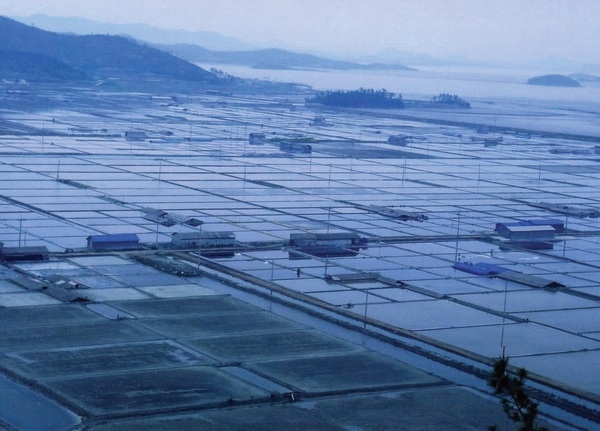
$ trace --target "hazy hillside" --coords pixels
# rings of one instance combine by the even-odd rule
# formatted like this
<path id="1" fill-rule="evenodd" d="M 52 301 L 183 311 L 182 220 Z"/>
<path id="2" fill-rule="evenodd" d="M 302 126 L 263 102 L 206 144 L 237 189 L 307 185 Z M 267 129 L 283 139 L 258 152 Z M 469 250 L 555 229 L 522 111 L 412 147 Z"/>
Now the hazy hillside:
<path id="1" fill-rule="evenodd" d="M 86 74 L 69 66 L 68 65 L 53 58 L 33 53 L 14 51 L 9 51 L 0 49 L 0 78 L 10 80 L 30 80 L 43 79 L 44 81 L 53 80 L 83 80 L 87 78 Z"/>
<path id="2" fill-rule="evenodd" d="M 97 34 L 125 35 L 150 43 L 173 44 L 178 43 L 195 44 L 213 50 L 241 50 L 256 49 L 257 47 L 234 38 L 210 31 L 190 31 L 175 29 L 166 29 L 158 28 L 145 24 L 120 24 L 96 21 L 78 17 L 66 17 L 50 16 L 42 14 L 37 14 L 25 17 L 13 17 L 17 21 L 46 30 L 59 33 L 72 33 L 80 35 Z"/>
<path id="3" fill-rule="evenodd" d="M 6 61 L 3 65 L 12 75 L 21 73 L 31 79 L 45 79 L 49 78 L 70 80 L 75 79 L 97 79 L 115 76 L 129 75 L 144 76 L 160 76 L 171 79 L 208 82 L 217 80 L 213 74 L 182 59 L 157 49 L 124 37 L 101 35 L 78 36 L 54 33 L 35 28 L 4 17 L 0 17 L 0 48 Z"/>
<path id="4" fill-rule="evenodd" d="M 294 69 L 311 68 L 344 70 L 353 69 L 361 69 L 378 70 L 383 69 L 392 70 L 415 70 L 403 65 L 385 64 L 379 63 L 363 64 L 345 61 L 333 60 L 307 54 L 301 54 L 274 48 L 248 51 L 213 51 L 195 45 L 185 44 L 176 44 L 172 45 L 153 45 L 191 62 L 204 63 L 234 64 L 266 69 Z"/>

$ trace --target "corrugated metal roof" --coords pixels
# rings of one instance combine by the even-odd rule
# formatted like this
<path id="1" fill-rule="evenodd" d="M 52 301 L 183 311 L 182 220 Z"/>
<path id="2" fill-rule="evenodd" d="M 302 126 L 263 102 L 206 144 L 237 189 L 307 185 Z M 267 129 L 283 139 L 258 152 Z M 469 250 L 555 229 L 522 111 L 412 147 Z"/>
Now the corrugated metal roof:
<path id="1" fill-rule="evenodd" d="M 332 275 L 329 279 L 333 281 L 344 282 L 366 282 L 376 280 L 380 277 L 379 273 L 371 272 L 365 272 L 361 273 L 353 273 Z"/>
<path id="2" fill-rule="evenodd" d="M 564 224 L 561 220 L 555 219 L 531 219 L 529 220 L 520 221 L 514 222 L 502 222 L 496 223 L 495 230 L 496 231 L 503 228 L 507 228 L 521 226 L 551 226 L 559 232 L 562 232 L 564 229 Z"/>
<path id="3" fill-rule="evenodd" d="M 512 232 L 548 232 L 553 233 L 557 231 L 553 226 L 549 225 L 529 225 L 525 226 L 521 225 L 515 226 L 506 226 L 506 229 Z"/>
<path id="4" fill-rule="evenodd" d="M 565 286 L 557 282 L 539 277 L 525 274 L 514 271 L 505 271 L 496 275 L 496 277 L 510 281 L 516 282 L 522 284 L 532 287 L 549 289 L 550 288 L 560 288 Z"/>
<path id="5" fill-rule="evenodd" d="M 526 223 L 532 225 L 553 225 L 551 226 L 559 225 L 563 225 L 563 221 L 562 221 L 558 219 L 531 219 L 533 220 L 528 220 L 523 223 Z"/>
<path id="6" fill-rule="evenodd" d="M 49 286 L 43 290 L 44 293 L 66 303 L 79 302 L 90 302 L 90 300 L 84 295 L 76 291 L 70 290 L 66 290 L 60 287 L 53 286 Z"/>

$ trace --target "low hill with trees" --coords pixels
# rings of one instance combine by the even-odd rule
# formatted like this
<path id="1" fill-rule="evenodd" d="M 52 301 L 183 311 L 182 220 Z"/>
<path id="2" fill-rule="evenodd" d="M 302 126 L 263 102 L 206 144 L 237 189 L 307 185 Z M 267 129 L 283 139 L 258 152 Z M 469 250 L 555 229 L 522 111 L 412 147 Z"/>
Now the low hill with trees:
<path id="1" fill-rule="evenodd" d="M 380 90 L 367 89 L 361 88 L 362 89 L 349 91 L 329 91 L 317 93 L 314 97 L 305 99 L 307 103 L 318 103 L 327 106 L 341 107 L 399 109 L 404 107 L 402 95 L 389 92 L 384 89 Z"/>

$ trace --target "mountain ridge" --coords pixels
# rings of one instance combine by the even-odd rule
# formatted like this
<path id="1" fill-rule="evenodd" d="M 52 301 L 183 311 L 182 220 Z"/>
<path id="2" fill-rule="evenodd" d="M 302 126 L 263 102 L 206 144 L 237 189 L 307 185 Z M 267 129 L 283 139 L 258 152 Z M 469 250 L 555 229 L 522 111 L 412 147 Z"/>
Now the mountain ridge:
<path id="1" fill-rule="evenodd" d="M 160 28 L 145 24 L 118 24 L 91 20 L 87 18 L 51 16 L 43 14 L 32 14 L 34 15 L 13 17 L 18 21 L 56 32 L 74 32 L 78 34 L 87 34 L 91 33 L 104 34 L 127 35 L 150 44 L 193 44 L 214 51 L 246 51 L 269 48 L 263 44 L 255 44 L 213 31 L 196 31 Z M 543 70 L 554 73 L 563 73 L 567 70 L 577 69 L 585 72 L 598 74 L 600 69 L 599 64 L 580 64 L 564 58 L 532 58 L 526 61 L 485 61 L 459 56 L 434 56 L 424 53 L 400 50 L 396 48 L 389 47 L 374 53 L 355 53 L 349 58 L 347 52 L 342 56 L 333 52 L 318 52 L 314 50 L 301 51 L 315 56 L 358 63 L 393 64 L 407 65 L 411 67 L 428 66 L 465 66 Z M 297 52 L 297 49 L 283 46 L 284 50 Z"/>
<path id="2" fill-rule="evenodd" d="M 82 36 L 56 33 L 32 27 L 6 17 L 0 17 L 0 46 L 5 59 L 13 59 L 2 65 L 11 78 L 22 73 L 30 79 L 91 79 L 103 79 L 114 75 L 143 77 L 156 76 L 184 81 L 211 82 L 219 81 L 215 75 L 187 61 L 155 48 L 121 36 L 97 35 L 88 35 Z M 40 63 L 40 70 L 31 69 L 32 62 L 36 57 Z M 14 60 L 21 57 L 23 64 Z"/>
<path id="3" fill-rule="evenodd" d="M 309 54 L 296 53 L 278 48 L 269 48 L 257 50 L 231 51 L 215 51 L 191 44 L 174 44 L 170 45 L 154 44 L 153 46 L 171 53 L 191 62 L 198 63 L 206 62 L 210 63 L 231 64 L 242 65 L 260 69 L 291 69 L 314 68 L 340 70 L 394 70 L 413 71 L 417 69 L 398 64 L 371 63 L 367 64 L 338 60 L 333 60 Z"/>
<path id="4" fill-rule="evenodd" d="M 211 31 L 191 31 L 185 30 L 163 29 L 144 24 L 118 24 L 102 22 L 76 17 L 55 17 L 42 14 L 36 14 L 26 17 L 13 17 L 19 21 L 25 23 L 31 23 L 38 27 L 60 33 L 71 32 L 79 35 L 98 34 L 104 34 L 123 35 L 173 53 L 189 61 L 207 61 L 205 56 L 200 56 L 188 47 L 195 46 L 197 51 L 203 49 L 213 52 L 209 57 L 226 64 L 241 64 L 252 67 L 263 68 L 328 68 L 335 69 L 408 70 L 412 69 L 396 61 L 383 61 L 375 58 L 366 61 L 360 60 L 345 60 L 335 59 L 328 55 L 311 53 L 300 53 L 287 49 L 259 46 L 241 41 L 235 38 Z M 279 58 L 270 57 L 265 59 L 255 58 L 249 58 L 272 53 L 274 49 L 279 51 Z M 225 53 L 237 52 L 239 57 L 246 60 L 235 61 Z"/>
<path id="5" fill-rule="evenodd" d="M 118 24 L 103 22 L 77 17 L 58 17 L 41 14 L 36 14 L 25 17 L 11 17 L 24 24 L 33 25 L 39 28 L 58 33 L 74 33 L 79 35 L 98 34 L 126 35 L 151 44 L 155 43 L 168 44 L 183 43 L 199 45 L 211 50 L 246 50 L 257 49 L 257 46 L 239 40 L 235 38 L 211 31 L 196 31 L 164 29 L 140 23 L 132 24 Z"/>

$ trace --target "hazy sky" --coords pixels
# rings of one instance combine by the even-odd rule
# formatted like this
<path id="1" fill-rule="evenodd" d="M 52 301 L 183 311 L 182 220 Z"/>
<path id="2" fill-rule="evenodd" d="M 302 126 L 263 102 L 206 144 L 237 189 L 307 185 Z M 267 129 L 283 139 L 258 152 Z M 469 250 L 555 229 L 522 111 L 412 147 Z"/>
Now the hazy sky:
<path id="1" fill-rule="evenodd" d="M 282 47 L 345 54 L 376 52 L 389 47 L 406 51 L 427 53 L 435 56 L 458 55 L 483 60 L 520 61 L 534 58 L 562 57 L 580 62 L 600 64 L 600 0 L 0 0 L 0 14 L 7 16 L 26 16 L 39 13 L 56 16 L 77 16 L 114 23 L 144 23 L 163 28 L 214 31 L 251 43 L 276 45 Z"/>

